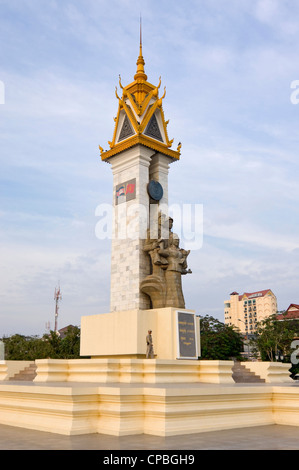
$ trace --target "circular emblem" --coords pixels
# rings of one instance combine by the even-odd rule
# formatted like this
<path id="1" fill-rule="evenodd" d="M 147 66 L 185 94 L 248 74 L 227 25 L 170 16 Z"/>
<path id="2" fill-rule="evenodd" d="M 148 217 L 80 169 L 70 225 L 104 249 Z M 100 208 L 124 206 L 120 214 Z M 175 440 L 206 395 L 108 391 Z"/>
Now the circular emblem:
<path id="1" fill-rule="evenodd" d="M 162 199 L 163 195 L 163 189 L 161 185 L 158 181 L 151 180 L 148 185 L 148 192 L 151 198 L 154 200 L 158 201 Z"/>

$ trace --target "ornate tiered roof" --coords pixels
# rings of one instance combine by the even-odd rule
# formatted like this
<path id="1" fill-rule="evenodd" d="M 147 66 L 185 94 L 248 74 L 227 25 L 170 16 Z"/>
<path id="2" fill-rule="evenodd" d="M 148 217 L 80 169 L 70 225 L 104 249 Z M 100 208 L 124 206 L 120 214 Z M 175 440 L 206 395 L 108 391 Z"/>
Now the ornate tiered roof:
<path id="1" fill-rule="evenodd" d="M 166 89 L 161 97 L 159 97 L 159 91 L 161 84 L 161 77 L 158 86 L 153 85 L 147 81 L 147 76 L 144 69 L 145 62 L 143 57 L 142 48 L 142 39 L 140 33 L 140 42 L 139 55 L 137 61 L 137 70 L 134 76 L 134 81 L 123 88 L 120 77 L 119 84 L 123 94 L 120 98 L 116 87 L 116 97 L 118 101 L 118 108 L 112 141 L 108 142 L 110 149 L 105 151 L 101 146 L 100 148 L 102 160 L 106 160 L 122 151 L 139 144 L 149 147 L 176 160 L 180 159 L 180 152 L 181 144 L 178 145 L 177 150 L 171 149 L 174 140 L 169 140 L 167 129 L 168 121 L 165 120 L 162 104 L 166 94 Z"/>

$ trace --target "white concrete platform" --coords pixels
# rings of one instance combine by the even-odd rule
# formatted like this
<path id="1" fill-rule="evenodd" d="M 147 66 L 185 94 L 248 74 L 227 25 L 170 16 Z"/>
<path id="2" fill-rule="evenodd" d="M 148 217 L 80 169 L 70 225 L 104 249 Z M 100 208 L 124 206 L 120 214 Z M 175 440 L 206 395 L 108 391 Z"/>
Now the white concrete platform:
<path id="1" fill-rule="evenodd" d="M 212 431 L 278 424 L 299 426 L 299 388 L 296 382 L 285 384 L 208 384 L 201 383 L 169 384 L 87 383 L 31 383 L 1 382 L 0 387 L 0 424 L 65 435 L 78 435 L 98 433 L 114 436 L 123 436 L 145 434 L 164 437 Z"/>

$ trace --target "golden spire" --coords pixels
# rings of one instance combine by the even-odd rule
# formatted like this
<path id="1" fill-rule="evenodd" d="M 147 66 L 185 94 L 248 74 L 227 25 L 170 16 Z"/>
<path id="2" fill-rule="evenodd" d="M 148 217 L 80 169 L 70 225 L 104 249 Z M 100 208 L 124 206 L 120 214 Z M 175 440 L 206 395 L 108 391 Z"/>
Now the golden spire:
<path id="1" fill-rule="evenodd" d="M 137 71 L 134 77 L 134 80 L 140 80 L 145 81 L 147 80 L 147 76 L 145 73 L 144 68 L 145 62 L 142 53 L 142 30 L 141 15 L 140 18 L 140 44 L 139 57 L 138 57 L 136 65 L 137 65 Z"/>
<path id="2" fill-rule="evenodd" d="M 108 142 L 110 150 L 105 151 L 100 147 L 102 161 L 103 159 L 109 161 L 110 157 L 114 156 L 135 145 L 140 144 L 166 155 L 177 161 L 180 157 L 181 144 L 180 143 L 176 151 L 171 149 L 173 140 L 169 140 L 168 136 L 167 127 L 168 121 L 165 121 L 162 103 L 166 91 L 159 99 L 159 91 L 161 84 L 161 76 L 157 87 L 148 82 L 144 69 L 145 62 L 143 58 L 142 49 L 142 32 L 141 15 L 140 17 L 140 38 L 139 55 L 137 61 L 137 70 L 134 76 L 134 81 L 128 85 L 123 87 L 119 78 L 119 84 L 122 91 L 122 97 L 118 96 L 116 87 L 116 96 L 119 102 L 118 112 L 115 120 L 114 132 L 112 141 Z"/>

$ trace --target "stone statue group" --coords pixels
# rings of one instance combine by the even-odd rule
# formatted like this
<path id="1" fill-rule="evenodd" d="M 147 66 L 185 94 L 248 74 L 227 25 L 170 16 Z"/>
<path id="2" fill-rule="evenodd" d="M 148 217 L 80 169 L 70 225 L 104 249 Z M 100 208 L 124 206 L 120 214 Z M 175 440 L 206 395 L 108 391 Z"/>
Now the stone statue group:
<path id="1" fill-rule="evenodd" d="M 147 238 L 144 245 L 144 251 L 150 256 L 151 264 L 151 274 L 142 281 L 140 287 L 142 292 L 150 296 L 152 308 L 163 308 L 168 307 L 185 308 L 185 303 L 182 288 L 182 283 L 181 276 L 192 272 L 187 267 L 187 258 L 190 252 L 183 249 L 179 246 L 180 241 L 177 235 L 172 232 L 173 220 L 160 213 L 158 223 L 157 238 L 151 238 L 150 230 L 148 230 Z"/>

